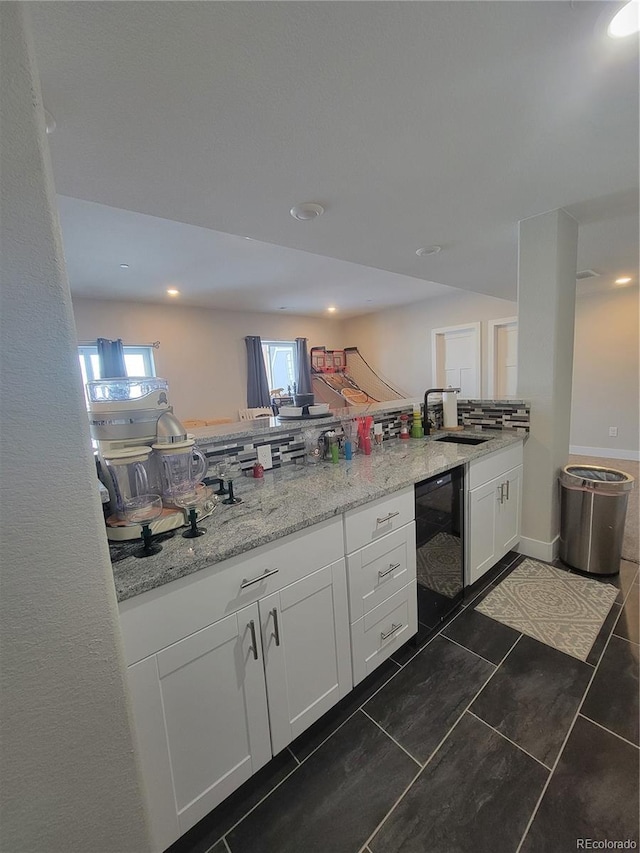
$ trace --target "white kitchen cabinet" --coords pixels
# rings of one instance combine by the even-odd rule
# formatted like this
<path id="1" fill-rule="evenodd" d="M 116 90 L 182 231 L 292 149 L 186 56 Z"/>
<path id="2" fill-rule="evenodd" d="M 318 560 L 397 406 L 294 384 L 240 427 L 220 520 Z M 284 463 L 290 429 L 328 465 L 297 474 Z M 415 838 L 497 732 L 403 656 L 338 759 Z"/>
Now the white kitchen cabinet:
<path id="1" fill-rule="evenodd" d="M 128 674 L 143 774 L 147 789 L 155 849 L 162 851 L 203 817 L 271 758 L 271 749 L 258 606 L 254 604 L 203 629 L 129 668 Z"/>
<path id="2" fill-rule="evenodd" d="M 351 648 L 354 685 L 361 681 L 417 632 L 416 551 L 414 489 L 410 487 L 378 500 L 369 503 L 345 514 L 345 539 L 347 550 L 347 569 L 351 631 Z"/>
<path id="3" fill-rule="evenodd" d="M 345 564 L 344 557 L 318 569 L 318 561 L 328 554 L 343 552 L 341 519 L 322 526 L 322 537 L 339 532 L 339 542 L 308 552 L 298 534 L 250 556 L 243 570 L 235 559 L 214 567 L 222 590 L 231 589 L 226 601 L 215 596 L 214 576 L 178 581 L 128 604 L 125 624 L 125 648 L 134 657 L 155 642 L 153 653 L 127 667 L 143 778 L 146 784 L 155 850 L 161 852 L 216 806 L 353 688 Z M 215 618 L 244 597 L 254 596 L 269 583 L 282 586 L 204 627 L 207 595 Z M 180 607 L 180 619 L 171 619 L 174 592 Z M 175 640 L 176 622 L 181 625 L 183 636 Z M 316 542 L 317 530 L 310 529 L 310 543 Z M 195 630 L 184 635 L 191 623 Z"/>
<path id="4" fill-rule="evenodd" d="M 481 578 L 491 567 L 519 541 L 522 494 L 522 445 L 518 445 L 479 460 L 477 464 L 471 463 L 468 480 L 469 486 L 467 504 L 466 545 L 467 557 L 466 584 L 471 585 Z"/>
<path id="5" fill-rule="evenodd" d="M 352 689 L 345 565 L 341 560 L 308 576 L 261 600 L 259 604 L 273 754 L 277 754 Z"/>

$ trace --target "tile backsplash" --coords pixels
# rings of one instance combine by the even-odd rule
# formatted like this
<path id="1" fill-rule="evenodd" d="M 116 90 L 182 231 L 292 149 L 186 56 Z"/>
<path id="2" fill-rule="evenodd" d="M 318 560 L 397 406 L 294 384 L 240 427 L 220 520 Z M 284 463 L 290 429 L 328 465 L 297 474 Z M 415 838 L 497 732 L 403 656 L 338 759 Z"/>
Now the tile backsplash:
<path id="1" fill-rule="evenodd" d="M 312 432 L 317 439 L 323 430 L 335 428 L 340 431 L 340 419 L 325 421 L 320 427 L 312 422 L 273 429 L 266 433 L 233 441 L 230 436 L 197 440 L 209 462 L 209 470 L 205 481 L 209 484 L 216 479 L 218 462 L 222 459 L 238 460 L 242 472 L 250 471 L 257 459 L 257 446 L 269 444 L 271 448 L 273 468 L 301 461 L 305 458 L 305 445 L 303 435 Z M 458 404 L 458 423 L 462 426 L 483 430 L 498 430 L 507 429 L 526 434 L 529 430 L 530 405 L 523 400 L 460 400 Z M 412 406 L 406 405 L 373 414 L 374 422 L 382 424 L 384 441 L 396 438 L 400 435 L 400 414 L 409 414 L 409 427 L 411 423 Z M 443 418 L 442 403 L 429 404 L 430 418 L 437 429 L 442 428 Z"/>

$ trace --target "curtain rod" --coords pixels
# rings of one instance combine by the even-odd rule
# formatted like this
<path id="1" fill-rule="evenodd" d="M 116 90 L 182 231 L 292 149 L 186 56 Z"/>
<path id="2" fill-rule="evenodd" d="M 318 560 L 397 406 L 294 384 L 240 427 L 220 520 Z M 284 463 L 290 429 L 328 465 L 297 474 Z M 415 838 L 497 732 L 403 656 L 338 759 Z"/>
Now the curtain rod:
<path id="1" fill-rule="evenodd" d="M 156 342 L 144 343 L 127 343 L 123 342 L 123 346 L 150 347 L 156 349 L 160 348 L 160 341 L 154 341 Z M 96 346 L 96 339 L 91 341 L 79 341 L 78 346 Z"/>

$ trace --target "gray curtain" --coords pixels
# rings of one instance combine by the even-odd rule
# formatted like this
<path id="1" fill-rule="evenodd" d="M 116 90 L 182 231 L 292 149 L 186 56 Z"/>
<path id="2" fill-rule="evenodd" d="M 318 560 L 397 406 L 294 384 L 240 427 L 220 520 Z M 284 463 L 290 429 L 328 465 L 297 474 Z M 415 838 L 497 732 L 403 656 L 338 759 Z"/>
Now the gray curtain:
<path id="1" fill-rule="evenodd" d="M 122 340 L 118 339 L 114 341 L 103 338 L 97 338 L 97 346 L 100 374 L 100 378 L 123 377 L 127 375 L 124 359 L 124 353 Z"/>
<path id="2" fill-rule="evenodd" d="M 308 394 L 312 393 L 311 375 L 310 368 L 310 361 L 307 349 L 307 338 L 295 338 L 296 348 L 296 389 L 298 394 Z"/>
<path id="3" fill-rule="evenodd" d="M 270 406 L 271 404 L 265 366 L 261 344 L 261 338 L 257 336 L 247 336 L 245 339 L 247 351 L 247 362 L 248 366 L 247 379 L 247 407 L 252 408 Z"/>

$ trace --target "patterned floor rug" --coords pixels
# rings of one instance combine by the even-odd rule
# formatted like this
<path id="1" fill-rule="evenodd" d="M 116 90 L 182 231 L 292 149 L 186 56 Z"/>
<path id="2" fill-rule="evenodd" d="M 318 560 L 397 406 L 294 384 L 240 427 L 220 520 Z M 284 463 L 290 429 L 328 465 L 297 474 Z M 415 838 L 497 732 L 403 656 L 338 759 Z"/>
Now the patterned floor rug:
<path id="1" fill-rule="evenodd" d="M 617 595 L 617 589 L 609 584 L 575 575 L 531 559 L 525 559 L 515 570 L 479 603 L 476 610 L 523 633 L 581 660 L 585 661 Z"/>
<path id="2" fill-rule="evenodd" d="M 444 532 L 439 532 L 424 545 L 417 549 L 416 555 L 417 561 L 417 582 L 451 599 L 460 593 L 462 585 L 462 555 L 460 538 Z"/>

